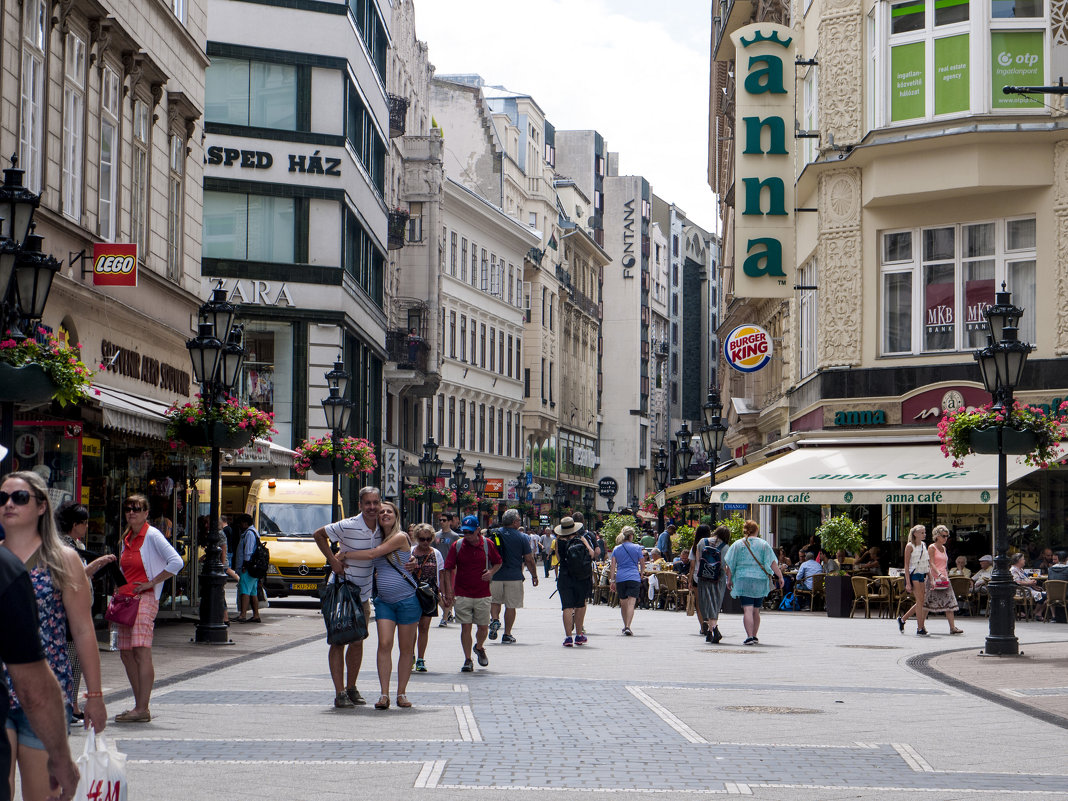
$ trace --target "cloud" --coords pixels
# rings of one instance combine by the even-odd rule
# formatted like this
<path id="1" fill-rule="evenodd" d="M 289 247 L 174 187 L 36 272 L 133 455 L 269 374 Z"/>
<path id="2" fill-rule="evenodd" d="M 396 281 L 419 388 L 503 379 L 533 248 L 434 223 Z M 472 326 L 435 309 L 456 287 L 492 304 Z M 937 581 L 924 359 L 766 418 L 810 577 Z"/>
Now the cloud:
<path id="1" fill-rule="evenodd" d="M 634 0 L 530 0 L 506 2 L 499 0 L 415 0 L 416 34 L 428 44 L 430 60 L 438 74 L 477 73 L 488 83 L 531 95 L 557 129 L 597 129 L 607 140 L 609 149 L 620 154 L 620 173 L 644 175 L 659 196 L 682 207 L 691 218 L 707 229 L 715 230 L 714 197 L 707 184 L 710 0 L 680 0 L 652 5 Z"/>

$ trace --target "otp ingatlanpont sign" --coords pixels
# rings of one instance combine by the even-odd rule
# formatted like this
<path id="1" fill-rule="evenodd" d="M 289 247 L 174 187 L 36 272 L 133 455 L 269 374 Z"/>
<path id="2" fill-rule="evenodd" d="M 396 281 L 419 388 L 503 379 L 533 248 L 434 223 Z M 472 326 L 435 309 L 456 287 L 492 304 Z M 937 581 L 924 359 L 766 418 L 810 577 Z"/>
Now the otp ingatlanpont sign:
<path id="1" fill-rule="evenodd" d="M 93 250 L 93 285 L 137 287 L 137 244 L 128 244 L 96 243 Z"/>
<path id="2" fill-rule="evenodd" d="M 756 325 L 746 324 L 734 328 L 724 341 L 724 355 L 728 364 L 735 369 L 744 372 L 754 372 L 764 367 L 770 361 L 773 351 L 772 340 L 768 332 Z"/>

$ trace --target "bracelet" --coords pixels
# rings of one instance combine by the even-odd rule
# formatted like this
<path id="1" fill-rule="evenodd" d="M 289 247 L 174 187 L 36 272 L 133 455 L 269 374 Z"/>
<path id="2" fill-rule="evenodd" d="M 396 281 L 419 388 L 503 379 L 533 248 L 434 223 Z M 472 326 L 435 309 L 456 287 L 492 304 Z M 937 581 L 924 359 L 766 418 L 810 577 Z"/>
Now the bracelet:
<path id="1" fill-rule="evenodd" d="M 91 698 L 98 697 L 102 698 L 104 694 L 100 691 L 95 692 L 89 691 L 84 694 L 84 698 Z"/>

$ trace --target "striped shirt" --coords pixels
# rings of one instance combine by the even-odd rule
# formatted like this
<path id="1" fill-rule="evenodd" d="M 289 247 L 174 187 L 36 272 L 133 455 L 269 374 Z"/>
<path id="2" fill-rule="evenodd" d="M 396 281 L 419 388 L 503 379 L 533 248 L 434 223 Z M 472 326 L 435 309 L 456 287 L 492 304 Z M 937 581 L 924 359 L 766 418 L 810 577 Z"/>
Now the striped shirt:
<path id="1" fill-rule="evenodd" d="M 372 561 L 376 574 L 377 599 L 388 603 L 397 603 L 414 595 L 416 591 L 417 581 L 407 570 L 406 565 L 411 555 L 409 550 L 405 549 L 391 552 L 385 556 L 377 557 Z"/>
<path id="2" fill-rule="evenodd" d="M 381 530 L 376 526 L 373 530 L 367 527 L 361 514 L 325 526 L 325 530 L 329 540 L 340 542 L 342 551 L 353 550 L 369 550 L 382 543 Z M 371 561 L 360 561 L 353 560 L 345 562 L 346 578 L 359 586 L 362 600 L 370 598 L 372 591 L 373 566 Z"/>

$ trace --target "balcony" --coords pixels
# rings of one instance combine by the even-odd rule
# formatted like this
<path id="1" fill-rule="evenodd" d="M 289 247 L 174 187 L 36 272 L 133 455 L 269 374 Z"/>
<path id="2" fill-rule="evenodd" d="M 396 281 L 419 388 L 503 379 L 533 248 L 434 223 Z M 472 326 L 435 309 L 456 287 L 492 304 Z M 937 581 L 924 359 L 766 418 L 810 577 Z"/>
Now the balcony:
<path id="1" fill-rule="evenodd" d="M 655 354 L 659 357 L 668 357 L 670 348 L 668 341 L 666 340 L 658 340 L 655 345 Z"/>
<path id="2" fill-rule="evenodd" d="M 406 239 L 406 231 L 408 223 L 411 214 L 406 210 L 398 208 L 389 212 L 388 219 L 388 250 L 397 250 L 404 247 Z"/>
<path id="3" fill-rule="evenodd" d="M 714 61 L 728 61 L 735 58 L 735 47 L 730 38 L 731 34 L 752 21 L 755 8 L 754 0 L 714 0 L 713 32 L 714 38 L 712 56 Z"/>
<path id="4" fill-rule="evenodd" d="M 405 135 L 406 130 L 406 114 L 410 101 L 404 97 L 392 94 L 388 94 L 389 114 L 389 137 L 394 138 Z"/>
<path id="5" fill-rule="evenodd" d="M 424 375 L 428 373 L 429 354 L 430 350 L 429 346 L 423 338 L 409 333 L 403 330 L 387 330 L 386 345 L 389 361 L 397 364 L 399 370 L 413 370 Z"/>

